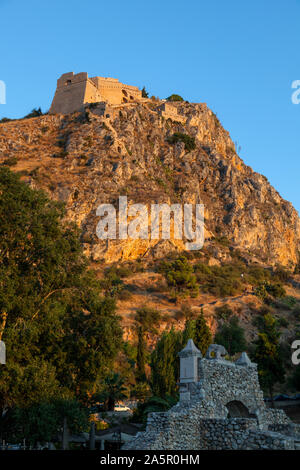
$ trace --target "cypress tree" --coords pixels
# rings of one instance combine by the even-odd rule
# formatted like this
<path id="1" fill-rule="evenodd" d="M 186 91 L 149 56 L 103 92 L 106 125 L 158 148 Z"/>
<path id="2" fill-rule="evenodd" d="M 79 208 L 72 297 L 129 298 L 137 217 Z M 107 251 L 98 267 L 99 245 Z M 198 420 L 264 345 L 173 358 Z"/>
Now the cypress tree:
<path id="1" fill-rule="evenodd" d="M 173 328 L 169 331 L 163 333 L 156 346 L 151 356 L 151 386 L 154 396 L 165 397 L 169 395 L 174 396 L 177 392 L 177 384 L 179 372 L 179 361 L 177 355 L 181 347 L 181 333 L 175 332 Z"/>
<path id="2" fill-rule="evenodd" d="M 238 318 L 235 315 L 229 322 L 224 324 L 219 330 L 215 336 L 215 343 L 223 345 L 230 355 L 240 352 L 245 351 L 247 347 L 247 343 L 246 342 L 243 328 L 239 324 Z"/>
<path id="3" fill-rule="evenodd" d="M 274 385 L 277 383 L 283 383 L 285 375 L 280 345 L 279 343 L 280 333 L 277 328 L 277 324 L 275 319 L 270 313 L 263 316 L 263 321 L 258 332 L 258 339 L 254 343 L 256 347 L 254 354 L 254 360 L 258 365 L 258 372 L 259 378 L 262 388 L 268 391 L 270 395 L 273 408 L 274 406 L 273 395 Z"/>
<path id="4" fill-rule="evenodd" d="M 146 353 L 145 348 L 144 332 L 143 329 L 140 325 L 138 328 L 138 336 L 137 357 L 137 373 L 136 375 L 137 381 L 143 382 L 146 380 L 145 367 L 146 358 L 145 360 Z"/>
<path id="5" fill-rule="evenodd" d="M 212 342 L 212 336 L 211 331 L 204 317 L 203 309 L 201 309 L 201 312 L 195 322 L 195 333 L 194 340 L 195 344 L 202 354 L 204 356 L 209 346 Z"/>

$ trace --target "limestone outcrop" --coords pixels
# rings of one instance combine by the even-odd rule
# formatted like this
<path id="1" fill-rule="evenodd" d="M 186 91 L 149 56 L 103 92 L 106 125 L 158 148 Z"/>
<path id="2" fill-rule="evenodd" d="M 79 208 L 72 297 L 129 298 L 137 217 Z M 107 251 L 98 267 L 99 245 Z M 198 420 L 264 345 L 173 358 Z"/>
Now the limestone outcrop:
<path id="1" fill-rule="evenodd" d="M 223 128 L 215 114 L 203 103 L 174 102 L 170 104 L 174 112 L 160 100 L 146 100 L 141 102 L 114 104 L 103 103 L 86 105 L 83 111 L 66 114 L 45 115 L 37 118 L 13 121 L 0 124 L 0 162 L 8 162 L 13 170 L 21 172 L 22 176 L 31 186 L 45 189 L 54 198 L 66 203 L 67 217 L 77 223 L 82 229 L 82 241 L 87 255 L 94 261 L 103 259 L 107 262 L 150 256 L 174 249 L 183 251 L 184 243 L 180 240 L 149 240 L 136 239 L 100 241 L 96 235 L 96 226 L 99 219 L 96 215 L 98 204 L 111 203 L 117 205 L 119 195 L 127 196 L 129 205 L 136 203 L 203 203 L 205 208 L 205 228 L 206 244 L 214 237 L 225 237 L 233 245 L 263 262 L 291 267 L 297 263 L 300 246 L 300 226 L 298 214 L 290 202 L 285 201 L 263 176 L 255 172 L 241 160 L 227 131 Z M 172 138 L 175 134 L 188 135 L 196 144 L 189 149 L 183 140 Z M 173 118 L 166 118 L 167 111 Z M 182 118 L 176 120 L 176 114 Z"/>

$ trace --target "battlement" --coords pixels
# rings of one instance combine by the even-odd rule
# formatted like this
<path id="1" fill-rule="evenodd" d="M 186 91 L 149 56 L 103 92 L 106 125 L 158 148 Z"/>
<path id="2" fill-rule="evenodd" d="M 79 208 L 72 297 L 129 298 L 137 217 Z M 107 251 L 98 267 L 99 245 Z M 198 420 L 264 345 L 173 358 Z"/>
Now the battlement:
<path id="1" fill-rule="evenodd" d="M 89 78 L 87 73 L 83 72 L 76 74 L 70 72 L 62 75 L 57 81 L 57 86 L 54 98 L 49 112 L 52 114 L 60 113 L 65 114 L 83 110 L 85 104 L 103 102 L 116 105 L 125 103 L 136 102 L 142 99 L 142 91 L 137 87 L 121 83 L 118 79 L 109 77 L 93 77 Z"/>

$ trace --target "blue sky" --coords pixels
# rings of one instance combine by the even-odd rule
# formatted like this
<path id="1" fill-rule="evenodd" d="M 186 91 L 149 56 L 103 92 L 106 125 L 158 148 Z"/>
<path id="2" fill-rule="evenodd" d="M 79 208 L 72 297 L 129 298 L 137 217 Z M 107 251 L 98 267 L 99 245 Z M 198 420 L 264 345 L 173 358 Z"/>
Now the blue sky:
<path id="1" fill-rule="evenodd" d="M 113 76 L 126 83 L 146 88 L 151 94 L 163 98 L 173 93 L 179 93 L 189 101 L 206 102 L 217 115 L 234 140 L 241 148 L 240 157 L 255 170 L 264 174 L 286 200 L 290 200 L 299 211 L 300 207 L 299 175 L 300 171 L 300 105 L 291 104 L 292 82 L 300 78 L 300 0 L 226 0 L 188 0 L 184 2 L 176 0 L 127 1 L 77 0 L 26 1 L 0 0 L 0 80 L 5 81 L 7 89 L 6 105 L 0 105 L 0 117 L 21 117 L 40 105 L 44 112 L 49 109 L 58 77 L 65 72 L 72 71 L 76 72 L 86 71 L 91 76 Z"/>

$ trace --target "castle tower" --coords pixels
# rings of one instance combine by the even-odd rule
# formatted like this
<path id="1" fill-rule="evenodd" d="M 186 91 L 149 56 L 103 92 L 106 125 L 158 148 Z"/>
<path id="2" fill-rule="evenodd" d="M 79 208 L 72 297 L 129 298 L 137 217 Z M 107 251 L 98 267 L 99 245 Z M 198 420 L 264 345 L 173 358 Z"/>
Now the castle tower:
<path id="1" fill-rule="evenodd" d="M 123 105 L 137 102 L 142 99 L 142 92 L 137 87 L 121 83 L 118 79 L 107 77 L 93 77 L 89 78 L 86 72 L 75 74 L 71 72 L 62 75 L 57 81 L 57 87 L 49 113 L 54 114 L 58 113 L 67 114 L 83 110 L 85 105 L 92 103 L 106 102 L 111 105 Z"/>

